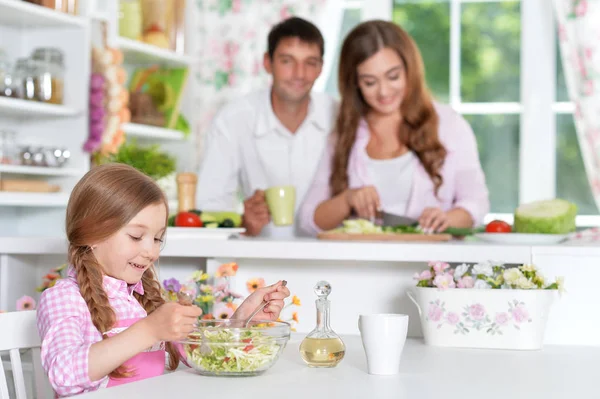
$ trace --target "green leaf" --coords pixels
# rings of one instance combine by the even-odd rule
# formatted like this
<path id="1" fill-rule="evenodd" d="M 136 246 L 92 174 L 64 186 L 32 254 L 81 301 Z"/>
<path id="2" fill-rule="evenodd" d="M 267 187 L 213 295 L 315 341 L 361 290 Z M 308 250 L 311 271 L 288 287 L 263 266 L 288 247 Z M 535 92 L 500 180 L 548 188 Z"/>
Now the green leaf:
<path id="1" fill-rule="evenodd" d="M 147 146 L 140 146 L 135 139 L 129 140 L 120 147 L 117 153 L 105 158 L 99 159 L 99 163 L 115 162 L 127 164 L 137 169 L 143 173 L 156 180 L 167 176 L 176 171 L 176 163 L 175 158 L 165 152 L 160 151 L 158 144 Z"/>

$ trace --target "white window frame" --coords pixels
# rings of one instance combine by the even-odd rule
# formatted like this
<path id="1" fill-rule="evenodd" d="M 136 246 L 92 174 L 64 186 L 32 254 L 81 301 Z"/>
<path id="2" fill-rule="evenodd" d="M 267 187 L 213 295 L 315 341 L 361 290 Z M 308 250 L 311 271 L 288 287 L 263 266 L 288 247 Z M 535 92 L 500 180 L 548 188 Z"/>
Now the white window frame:
<path id="1" fill-rule="evenodd" d="M 464 115 L 520 114 L 519 183 L 519 203 L 552 198 L 556 197 L 556 114 L 572 114 L 574 110 L 573 102 L 556 102 L 556 28 L 551 1 L 543 0 L 438 0 L 450 3 L 450 105 L 458 112 Z M 520 102 L 499 102 L 471 103 L 461 102 L 461 8 L 464 3 L 499 2 L 506 1 L 521 1 L 521 41 Z M 345 0 L 346 8 L 362 7 L 361 20 L 377 19 L 392 20 L 393 0 Z M 600 226 L 600 215 L 581 215 L 576 218 L 578 226 Z M 505 213 L 490 213 L 486 218 L 486 222 L 495 219 L 502 219 L 512 223 L 514 215 Z"/>

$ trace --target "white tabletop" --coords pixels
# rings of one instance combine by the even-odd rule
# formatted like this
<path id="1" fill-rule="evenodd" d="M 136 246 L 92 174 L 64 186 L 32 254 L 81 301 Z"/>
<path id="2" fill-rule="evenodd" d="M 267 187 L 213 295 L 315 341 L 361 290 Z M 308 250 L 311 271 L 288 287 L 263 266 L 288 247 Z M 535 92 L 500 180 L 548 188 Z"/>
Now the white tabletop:
<path id="1" fill-rule="evenodd" d="M 174 372 L 162 376 L 82 395 L 77 397 L 94 399 L 111 398 L 147 399 L 152 398 L 275 398 L 279 399 L 332 398 L 403 398 L 485 399 L 508 398 L 546 399 L 559 398 L 597 398 L 597 363 L 600 358 L 600 347 L 550 346 L 541 351 L 529 352 L 453 349 L 428 347 L 420 340 L 408 339 L 402 358 L 401 374 L 394 376 L 374 376 L 366 373 L 366 362 L 360 338 L 356 336 L 343 337 L 347 347 L 346 358 L 334 369 L 312 369 L 305 366 L 298 353 L 301 337 L 295 336 L 288 344 L 282 356 L 276 364 L 262 376 L 233 378 L 200 376 L 188 369 Z"/>

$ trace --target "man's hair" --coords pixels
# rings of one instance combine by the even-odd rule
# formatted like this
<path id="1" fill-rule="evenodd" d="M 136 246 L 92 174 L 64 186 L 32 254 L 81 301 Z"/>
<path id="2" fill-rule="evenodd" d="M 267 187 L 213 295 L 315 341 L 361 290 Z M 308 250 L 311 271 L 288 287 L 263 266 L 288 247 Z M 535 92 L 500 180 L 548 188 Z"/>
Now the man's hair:
<path id="1" fill-rule="evenodd" d="M 268 36 L 268 53 L 271 60 L 280 41 L 285 38 L 297 38 L 306 43 L 319 45 L 321 56 L 322 58 L 324 54 L 324 40 L 322 34 L 316 26 L 310 22 L 301 18 L 296 17 L 292 17 L 279 23 L 272 28 Z"/>

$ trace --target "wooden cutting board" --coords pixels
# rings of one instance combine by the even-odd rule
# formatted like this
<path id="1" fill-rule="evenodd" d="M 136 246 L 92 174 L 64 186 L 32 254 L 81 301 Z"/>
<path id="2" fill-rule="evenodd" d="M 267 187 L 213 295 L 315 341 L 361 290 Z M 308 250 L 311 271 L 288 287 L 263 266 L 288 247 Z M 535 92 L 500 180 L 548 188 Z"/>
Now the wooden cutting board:
<path id="1" fill-rule="evenodd" d="M 433 242 L 448 241 L 452 239 L 452 235 L 448 234 L 435 234 L 391 233 L 354 234 L 334 231 L 325 232 L 319 233 L 317 237 L 322 240 L 361 241 L 416 241 Z"/>
<path id="2" fill-rule="evenodd" d="M 34 192 L 38 193 L 47 192 L 56 192 L 60 191 L 60 186 L 56 185 L 52 185 L 45 181 L 39 180 L 31 180 L 11 179 L 9 180 L 0 180 L 0 191 L 15 192 Z"/>

